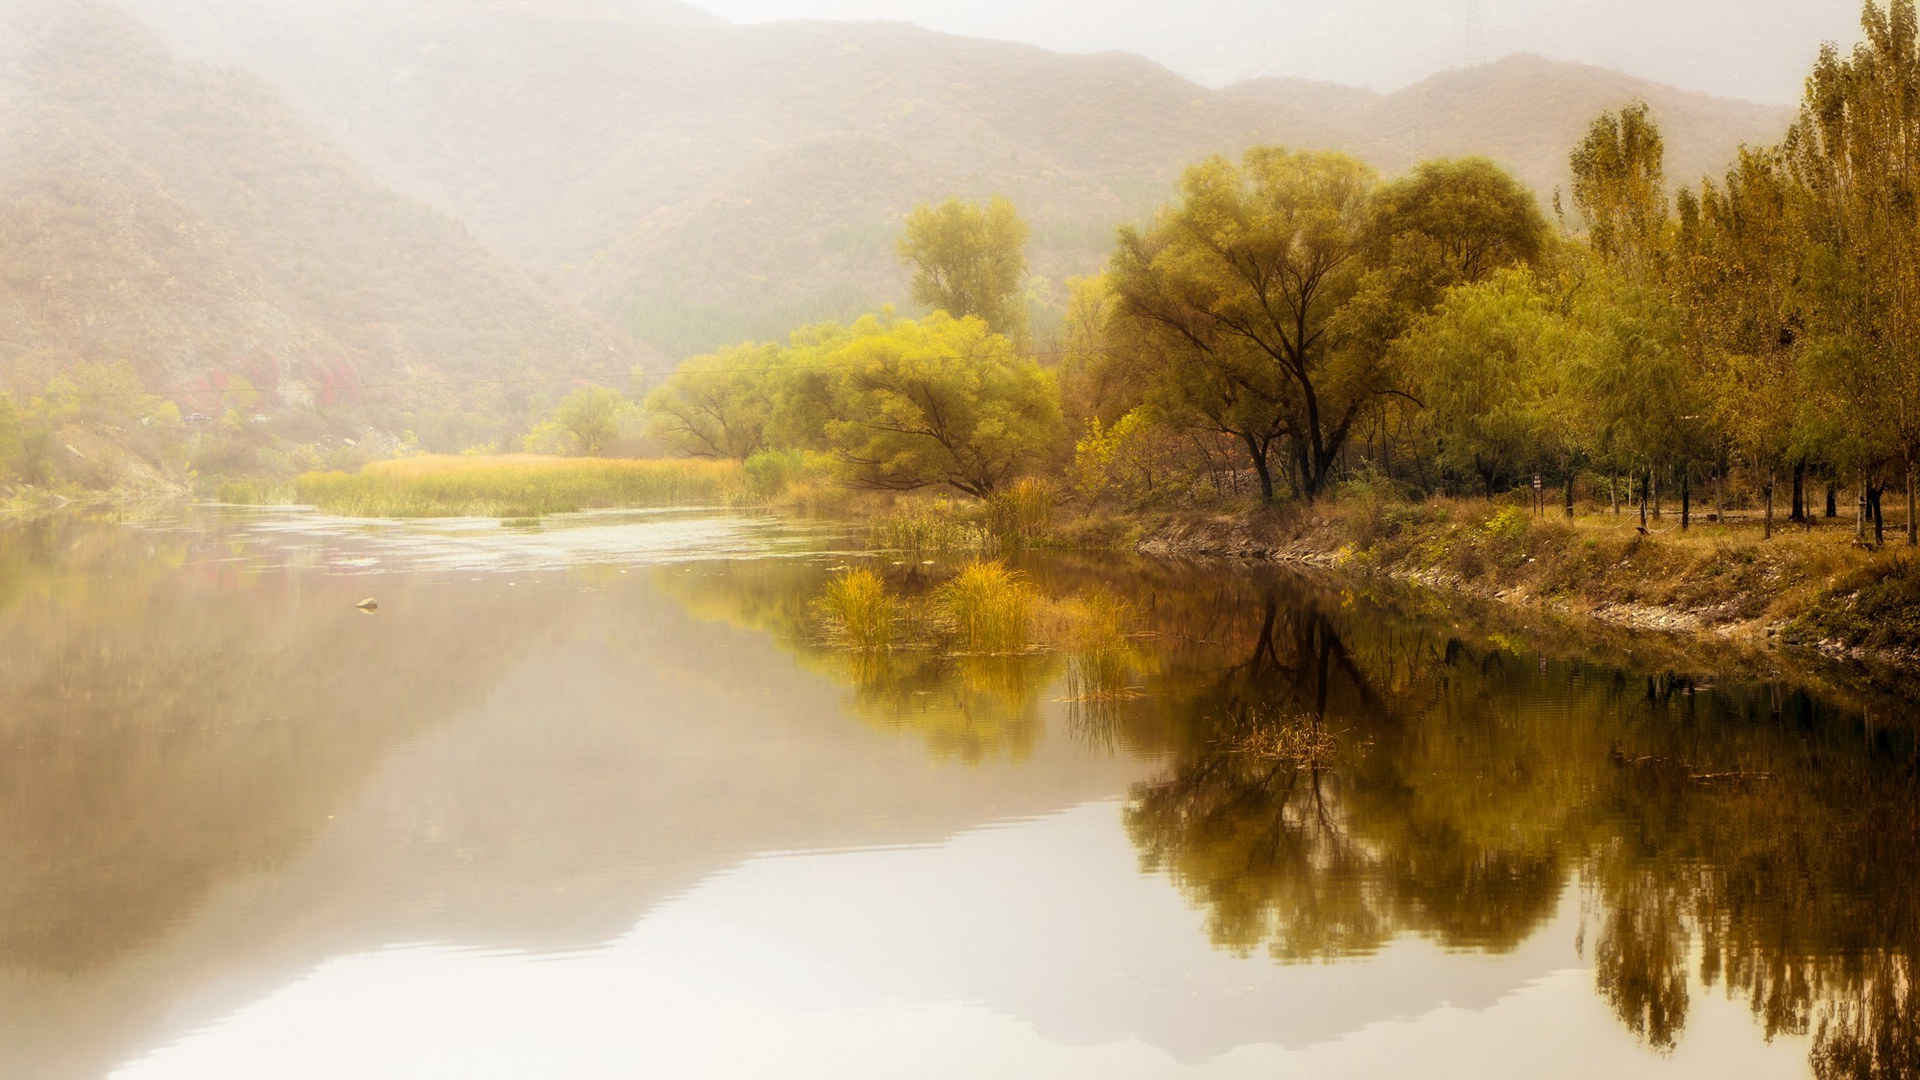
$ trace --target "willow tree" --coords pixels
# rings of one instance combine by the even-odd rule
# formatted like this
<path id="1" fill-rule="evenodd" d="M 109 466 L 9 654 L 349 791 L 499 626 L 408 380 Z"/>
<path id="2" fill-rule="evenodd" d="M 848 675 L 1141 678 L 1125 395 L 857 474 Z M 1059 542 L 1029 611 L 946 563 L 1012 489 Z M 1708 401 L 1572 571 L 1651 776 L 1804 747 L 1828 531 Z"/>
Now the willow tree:
<path id="1" fill-rule="evenodd" d="M 645 400 L 645 408 L 650 415 L 653 433 L 689 456 L 744 460 L 767 446 L 767 430 L 773 408 L 773 390 L 782 362 L 782 349 L 771 344 L 742 344 L 688 360 Z"/>
<path id="2" fill-rule="evenodd" d="M 1920 468 L 1920 25 L 1913 0 L 1893 0 L 1884 7 L 1869 0 L 1861 16 L 1866 38 L 1848 56 L 1826 45 L 1808 79 L 1799 118 L 1790 129 L 1784 149 L 1793 174 L 1806 191 L 1806 224 L 1815 255 L 1820 333 L 1847 341 L 1823 343 L 1822 355 L 1867 366 L 1858 372 L 1822 367 L 1813 374 L 1842 389 L 1840 399 L 1856 433 L 1866 438 L 1860 467 L 1870 478 L 1876 456 L 1902 467 L 1907 489 L 1908 545 L 1920 544 L 1920 519 L 1916 515 L 1916 470 Z M 1877 490 L 1869 479 L 1865 495 L 1879 527 Z"/>
<path id="3" fill-rule="evenodd" d="M 1570 484 L 1573 447 L 1559 413 L 1561 361 L 1567 350 L 1564 322 L 1526 269 L 1509 269 L 1480 282 L 1454 287 L 1434 310 L 1418 320 L 1394 345 L 1426 408 L 1435 435 L 1440 463 L 1449 469 L 1472 474 L 1490 498 L 1496 491 L 1496 481 L 1524 470 L 1549 466 Z"/>
<path id="4" fill-rule="evenodd" d="M 902 491 L 944 485 L 974 497 L 987 498 L 1009 481 L 1038 467 L 1058 447 L 1061 425 L 1057 391 L 1050 374 L 1017 352 L 1011 342 L 977 318 L 957 319 L 937 311 L 920 321 L 865 318 L 843 331 L 818 335 L 818 344 L 804 346 L 782 408 L 807 412 L 808 416 L 782 416 L 775 425 L 782 430 L 814 429 L 843 464 L 853 485 L 873 489 Z"/>
<path id="5" fill-rule="evenodd" d="M 900 257 L 913 268 L 912 292 L 916 301 L 959 318 L 978 316 L 995 332 L 1018 338 L 1026 331 L 1026 315 L 1023 290 L 1027 269 L 1024 251 L 1030 230 L 1007 198 L 997 197 L 980 207 L 953 198 L 936 206 L 920 206 L 908 215 L 898 246 Z"/>
<path id="6" fill-rule="evenodd" d="M 1549 243 L 1548 227 L 1531 192 L 1504 170 L 1484 158 L 1431 160 L 1379 188 L 1372 199 L 1366 232 L 1365 265 L 1356 294 L 1331 321 L 1332 338 L 1340 347 L 1372 356 L 1388 355 L 1402 385 L 1436 386 L 1418 350 L 1395 349 L 1395 342 L 1455 289 L 1475 287 L 1512 268 L 1539 265 Z M 1378 426 L 1379 466 L 1390 472 L 1387 430 L 1398 409 L 1405 427 L 1419 424 L 1428 397 L 1389 397 L 1382 408 L 1370 410 Z M 1526 407 L 1515 401 L 1499 401 L 1496 407 L 1508 411 Z"/>
<path id="7" fill-rule="evenodd" d="M 1180 205 L 1164 209 L 1149 232 L 1124 228 L 1109 272 L 1120 315 L 1160 356 L 1155 391 L 1169 410 L 1242 442 L 1266 500 L 1275 498 L 1271 453 L 1284 439 L 1300 493 L 1312 499 L 1326 487 L 1336 460 L 1367 405 L 1391 390 L 1383 360 L 1336 349 L 1329 335 L 1329 320 L 1356 291 L 1374 174 L 1346 155 L 1255 148 L 1238 165 L 1217 156 L 1186 171 Z"/>
<path id="8" fill-rule="evenodd" d="M 527 436 L 528 449 L 550 445 L 556 436 L 575 453 L 582 456 L 600 456 L 621 433 L 622 425 L 630 410 L 630 403 L 616 390 L 599 386 L 584 386 L 575 390 L 560 402 L 548 419 Z"/>

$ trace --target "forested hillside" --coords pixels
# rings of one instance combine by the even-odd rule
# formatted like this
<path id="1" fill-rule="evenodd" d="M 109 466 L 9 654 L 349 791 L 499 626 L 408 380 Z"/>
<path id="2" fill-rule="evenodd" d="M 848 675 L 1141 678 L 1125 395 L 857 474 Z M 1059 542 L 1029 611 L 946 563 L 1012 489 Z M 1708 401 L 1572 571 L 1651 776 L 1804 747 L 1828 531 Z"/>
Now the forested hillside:
<path id="1" fill-rule="evenodd" d="M 1594 68 L 1522 58 L 1440 76 L 1390 96 L 1294 80 L 1266 80 L 1215 92 L 1132 55 L 1073 56 L 883 23 L 727 24 L 672 2 L 527 5 L 447 0 L 391 12 L 363 0 L 318 0 L 269 8 L 231 0 L 132 0 L 138 10 L 192 51 L 264 73 L 392 185 L 438 204 L 636 336 L 677 355 L 745 337 L 777 336 L 796 323 L 853 314 L 908 295 L 891 240 L 914 204 L 949 197 L 1009 196 L 1035 227 L 1031 252 L 1042 319 L 1065 302 L 1061 279 L 1102 267 L 1117 224 L 1139 219 L 1167 196 L 1180 167 L 1203 155 L 1265 143 L 1349 150 L 1389 173 L 1432 155 L 1484 153 L 1516 172 L 1545 202 L 1565 178 L 1565 150 L 1595 113 L 1644 98 L 1665 125 L 1674 177 L 1720 171 L 1741 142 L 1772 142 L 1786 125 L 1788 111 L 1691 95 Z"/>
<path id="2" fill-rule="evenodd" d="M 511 400 L 579 377 L 624 378 L 633 351 L 593 319 L 553 301 L 522 272 L 491 254 L 449 217 L 387 191 L 255 77 L 181 63 L 127 16 L 85 0 L 7 0 L 0 8 L 0 387 L 24 402 L 45 391 L 51 378 L 88 366 L 130 368 L 136 380 L 112 392 L 171 400 L 183 411 L 235 409 L 271 420 L 297 413 L 320 420 L 427 429 L 449 414 L 493 411 L 513 426 L 525 420 Z M 253 388 L 235 401 L 231 389 Z"/>

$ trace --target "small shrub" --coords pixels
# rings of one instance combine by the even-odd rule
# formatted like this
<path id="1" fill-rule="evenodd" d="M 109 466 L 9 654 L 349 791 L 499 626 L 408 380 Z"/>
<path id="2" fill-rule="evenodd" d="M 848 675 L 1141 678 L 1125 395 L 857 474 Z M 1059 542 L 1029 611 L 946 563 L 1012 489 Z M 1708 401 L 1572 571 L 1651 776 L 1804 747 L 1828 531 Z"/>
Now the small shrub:
<path id="1" fill-rule="evenodd" d="M 952 630 L 959 648 L 970 653 L 1001 653 L 1019 651 L 1028 644 L 1034 606 L 1034 595 L 1019 574 L 998 561 L 972 562 L 935 592 L 936 606 Z"/>
<path id="2" fill-rule="evenodd" d="M 763 450 L 748 457 L 742 466 L 745 478 L 744 491 L 746 497 L 754 503 L 765 504 L 780 497 L 814 471 L 806 453 L 798 450 Z"/>
<path id="3" fill-rule="evenodd" d="M 1482 528 L 1488 539 L 1507 546 L 1523 541 L 1532 525 L 1532 514 L 1527 510 L 1513 505 L 1497 511 Z"/>

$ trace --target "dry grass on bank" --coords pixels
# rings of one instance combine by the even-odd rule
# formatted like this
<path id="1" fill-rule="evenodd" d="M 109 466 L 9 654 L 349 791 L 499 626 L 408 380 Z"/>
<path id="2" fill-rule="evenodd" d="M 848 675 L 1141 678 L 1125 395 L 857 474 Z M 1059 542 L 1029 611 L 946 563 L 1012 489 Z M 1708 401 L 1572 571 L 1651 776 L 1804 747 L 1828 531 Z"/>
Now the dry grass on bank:
<path id="1" fill-rule="evenodd" d="M 1759 521 L 1706 522 L 1698 518 L 1684 531 L 1675 513 L 1649 520 L 1647 535 L 1640 534 L 1637 514 L 1583 513 L 1569 520 L 1556 505 L 1537 516 L 1523 505 L 1462 498 L 1416 502 L 1354 497 L 1274 515 L 1277 548 L 1326 557 L 1341 565 L 1395 572 L 1518 599 L 1547 599 L 1590 608 L 1645 608 L 1681 623 L 1729 630 L 1785 627 L 1793 639 L 1851 647 L 1869 643 L 1865 624 L 1912 623 L 1920 644 L 1920 590 L 1881 587 L 1913 576 L 1913 564 L 1891 531 L 1889 551 L 1873 552 L 1857 547 L 1849 519 L 1817 520 L 1808 526 L 1778 522 L 1772 539 L 1765 539 Z M 1916 597 L 1912 618 L 1893 610 L 1909 592 Z M 1877 605 L 1871 613 L 1859 610 L 1861 594 Z M 1847 619 L 1832 619 L 1836 612 L 1853 612 Z"/>

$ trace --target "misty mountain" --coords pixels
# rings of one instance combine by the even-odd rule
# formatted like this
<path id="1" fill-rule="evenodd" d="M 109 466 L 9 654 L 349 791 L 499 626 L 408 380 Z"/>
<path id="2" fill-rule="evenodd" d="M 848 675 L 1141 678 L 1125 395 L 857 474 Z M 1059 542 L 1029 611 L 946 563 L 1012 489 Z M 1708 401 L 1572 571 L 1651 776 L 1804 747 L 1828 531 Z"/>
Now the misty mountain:
<path id="1" fill-rule="evenodd" d="M 238 375 L 267 392 L 261 408 L 309 401 L 367 408 L 376 419 L 429 400 L 446 408 L 575 374 L 623 380 L 634 351 L 592 317 L 549 298 L 523 271 L 492 254 L 453 219 L 386 189 L 256 77 L 181 62 L 126 15 L 85 1 L 9 0 L 0 6 L 0 388 L 31 389 L 75 361 L 131 362 L 150 391 L 178 398 Z"/>
<path id="2" fill-rule="evenodd" d="M 1141 219 L 1169 197 L 1181 168 L 1199 157 L 1264 142 L 1350 150 L 1389 173 L 1430 155 L 1483 153 L 1514 169 L 1545 201 L 1565 179 L 1565 157 L 1585 124 L 1601 110 L 1646 99 L 1667 130 L 1672 178 L 1717 172 L 1739 143 L 1777 138 L 1787 112 L 1674 90 L 1599 69 L 1524 57 L 1450 73 L 1390 95 L 1297 80 L 1262 80 L 1213 91 L 1130 54 L 1067 55 L 1006 43 L 948 36 L 897 23 L 723 23 L 679 4 L 581 0 L 563 7 L 447 0 L 385 11 L 364 0 L 314 0 L 270 10 L 232 0 L 137 0 L 138 8 L 195 54 L 260 71 L 388 183 L 456 215 L 490 245 L 529 266 L 633 335 L 679 355 L 740 337 L 777 337 L 799 322 L 851 315 L 908 294 L 892 245 L 903 215 L 923 200 L 1007 194 L 1032 222 L 1039 300 L 1058 302 L 1060 278 L 1102 267 L 1117 223 Z"/>

